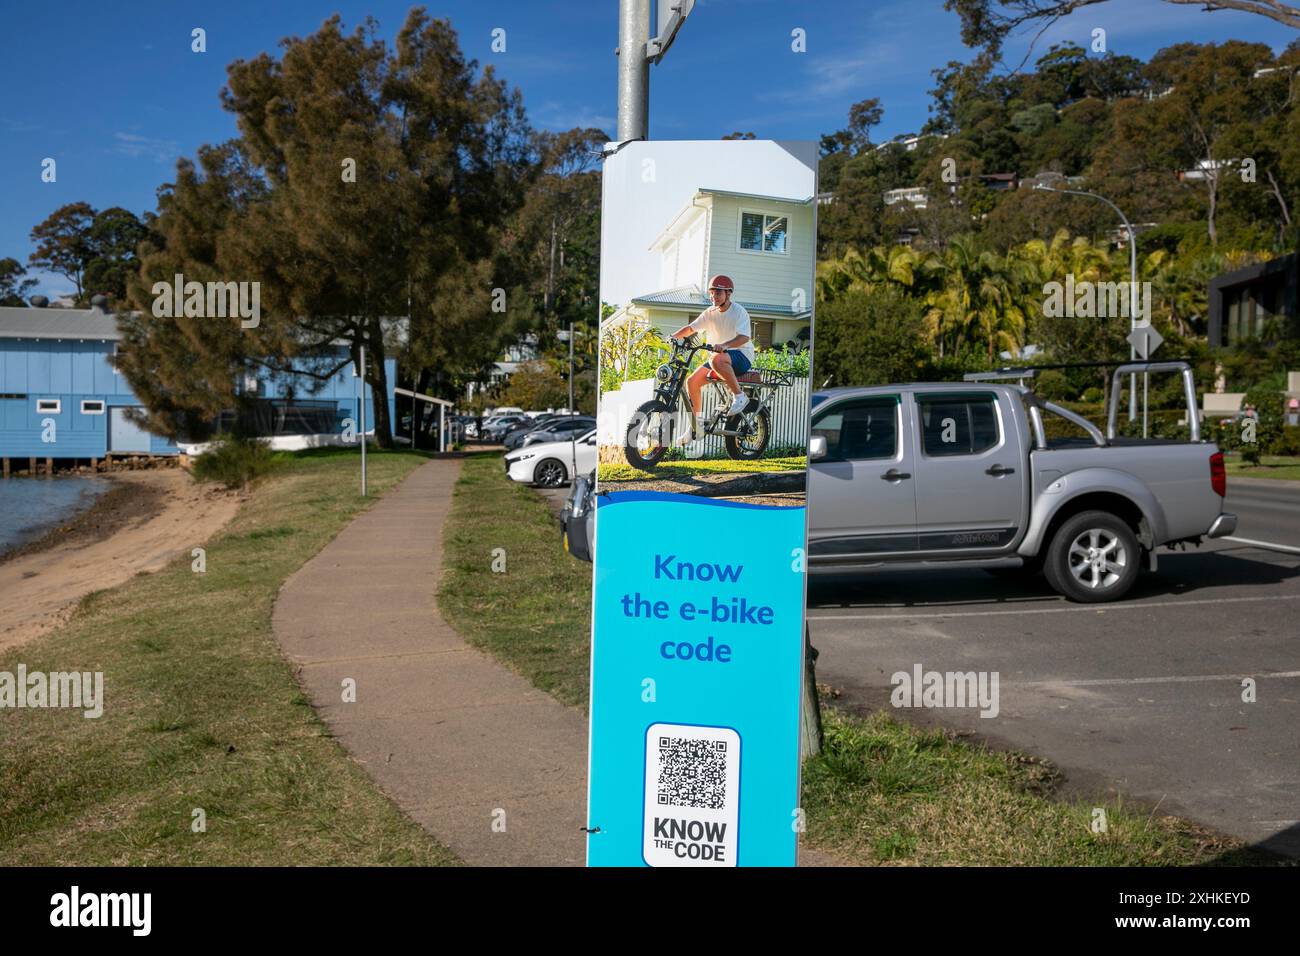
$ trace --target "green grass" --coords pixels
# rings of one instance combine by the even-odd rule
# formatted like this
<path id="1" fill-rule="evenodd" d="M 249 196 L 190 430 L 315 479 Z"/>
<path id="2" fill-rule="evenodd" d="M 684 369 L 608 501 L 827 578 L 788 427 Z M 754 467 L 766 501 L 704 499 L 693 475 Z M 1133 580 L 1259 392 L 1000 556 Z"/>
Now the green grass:
<path id="1" fill-rule="evenodd" d="M 1172 816 L 1162 816 L 1115 801 L 1095 804 L 1054 798 L 1062 778 L 1052 765 L 1024 753 L 992 751 L 937 730 L 919 729 L 880 711 L 862 719 L 824 706 L 825 750 L 804 765 L 802 804 L 807 814 L 807 843 L 857 864 L 1095 866 L 1198 865 L 1255 865 L 1276 863 L 1280 860 Z M 1105 810 L 1105 832 L 1093 832 L 1094 807 Z"/>
<path id="2" fill-rule="evenodd" d="M 465 459 L 443 538 L 445 572 L 437 600 L 444 617 L 465 640 L 491 653 L 540 688 L 568 705 L 585 708 L 588 696 L 591 564 L 568 557 L 562 550 L 558 525 L 544 501 L 535 491 L 507 479 L 497 453 L 486 453 Z M 493 572 L 494 549 L 504 549 L 505 572 Z"/>
<path id="3" fill-rule="evenodd" d="M 603 463 L 598 465 L 598 481 L 622 481 L 684 478 L 695 475 L 740 474 L 802 471 L 806 469 L 806 457 L 799 456 L 764 459 L 753 461 L 719 460 L 669 461 L 659 464 L 651 473 L 623 463 Z"/>
<path id="4" fill-rule="evenodd" d="M 1276 858 L 1207 832 L 1189 822 L 1105 801 L 1107 832 L 1092 833 L 1093 805 L 1060 799 L 1061 774 L 1042 760 L 1018 752 L 1000 752 L 936 731 L 917 729 L 882 711 L 864 718 L 824 705 L 825 751 L 805 764 L 803 802 L 809 843 L 857 864 L 1173 865 L 1276 862 Z M 445 616 L 462 635 L 565 703 L 585 707 L 588 695 L 591 566 L 562 554 L 555 520 L 538 494 L 506 479 L 496 455 L 466 460 L 444 534 L 445 577 L 438 599 Z M 506 548 L 507 573 L 493 574 L 490 568 L 492 548 Z"/>
<path id="5" fill-rule="evenodd" d="M 206 574 L 192 573 L 188 554 L 156 574 L 139 576 L 117 588 L 87 595 L 66 627 L 0 657 L 0 669 L 104 671 L 105 709 L 99 720 L 71 710 L 5 710 L 0 717 L 0 860 L 22 865 L 449 865 L 458 862 L 384 796 L 318 720 L 271 634 L 271 606 L 284 579 L 316 553 L 366 504 L 357 493 L 357 454 L 333 449 L 293 455 L 280 454 L 225 532 L 206 546 Z M 424 460 L 422 455 L 374 452 L 368 466 L 371 496 L 379 496 Z M 206 813 L 206 833 L 191 829 L 195 807 Z"/>
<path id="6" fill-rule="evenodd" d="M 1242 461 L 1239 455 L 1225 455 L 1225 466 L 1228 474 L 1245 477 L 1300 480 L 1300 457 L 1290 456 L 1262 456 L 1260 466 L 1253 466 Z"/>

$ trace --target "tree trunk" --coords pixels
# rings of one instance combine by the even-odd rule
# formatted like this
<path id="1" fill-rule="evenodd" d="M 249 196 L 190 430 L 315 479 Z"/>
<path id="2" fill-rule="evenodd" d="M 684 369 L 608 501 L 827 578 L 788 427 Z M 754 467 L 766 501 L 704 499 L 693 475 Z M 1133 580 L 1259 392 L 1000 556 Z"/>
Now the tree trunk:
<path id="1" fill-rule="evenodd" d="M 1218 179 L 1218 169 L 1212 169 L 1207 172 L 1208 200 L 1208 211 L 1207 220 L 1208 234 L 1213 248 L 1217 248 L 1217 231 L 1216 226 Z"/>
<path id="2" fill-rule="evenodd" d="M 412 426 L 412 448 L 417 447 L 418 436 L 424 431 L 426 415 L 428 414 L 428 403 L 416 399 L 414 403 L 415 413 Z M 431 390 L 432 374 L 429 369 L 423 368 L 417 377 L 413 390 L 418 394 L 429 394 Z"/>
<path id="3" fill-rule="evenodd" d="M 801 759 L 821 754 L 823 742 L 823 730 L 819 704 L 816 688 L 815 663 L 819 655 L 817 650 L 811 645 L 809 628 L 805 623 L 805 660 L 801 712 L 800 753 Z"/>
<path id="4" fill-rule="evenodd" d="M 1272 192 L 1280 207 L 1284 228 L 1288 228 L 1292 225 L 1288 207 L 1276 180 L 1271 170 L 1266 170 Z"/>
<path id="5" fill-rule="evenodd" d="M 394 448 L 391 416 L 388 401 L 389 388 L 386 375 L 384 346 L 381 326 L 378 320 L 373 320 L 367 324 L 367 359 L 369 380 L 372 396 L 375 440 L 378 447 L 384 449 Z"/>

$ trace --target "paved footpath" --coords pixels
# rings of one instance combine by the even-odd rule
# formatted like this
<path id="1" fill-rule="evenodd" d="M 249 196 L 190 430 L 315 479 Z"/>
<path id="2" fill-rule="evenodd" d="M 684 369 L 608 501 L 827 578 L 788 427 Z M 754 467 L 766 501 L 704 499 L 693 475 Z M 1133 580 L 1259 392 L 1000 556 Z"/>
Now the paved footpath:
<path id="1" fill-rule="evenodd" d="M 286 655 L 295 663 L 316 708 L 343 745 L 405 812 L 470 865 L 583 865 L 587 731 L 584 715 L 563 705 L 461 639 L 442 618 L 434 602 L 442 566 L 441 533 L 461 461 L 441 458 L 424 464 L 347 527 L 331 543 L 286 582 L 274 607 L 273 630 Z M 356 680 L 356 703 L 342 702 L 342 681 Z M 504 809 L 504 832 L 493 825 Z"/>
<path id="2" fill-rule="evenodd" d="M 587 720 L 580 711 L 564 706 L 484 653 L 466 644 L 442 618 L 434 602 L 442 567 L 441 535 L 461 461 L 443 458 L 425 463 L 357 519 L 283 585 L 273 613 L 274 633 L 323 719 L 350 753 L 403 810 L 471 866 L 579 866 L 584 864 L 587 751 Z M 834 859 L 803 849 L 802 865 L 837 865 Z M 356 680 L 356 702 L 343 703 L 343 681 Z"/>

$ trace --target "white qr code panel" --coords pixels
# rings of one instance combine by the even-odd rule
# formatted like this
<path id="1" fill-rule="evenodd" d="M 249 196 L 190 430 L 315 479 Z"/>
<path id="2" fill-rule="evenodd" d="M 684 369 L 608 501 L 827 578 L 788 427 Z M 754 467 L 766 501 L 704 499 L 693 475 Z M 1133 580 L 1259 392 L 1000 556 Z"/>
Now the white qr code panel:
<path id="1" fill-rule="evenodd" d="M 644 810 L 643 857 L 650 866 L 736 866 L 741 748 L 740 735 L 731 728 L 656 723 L 647 728 L 645 743 L 646 760 Z"/>

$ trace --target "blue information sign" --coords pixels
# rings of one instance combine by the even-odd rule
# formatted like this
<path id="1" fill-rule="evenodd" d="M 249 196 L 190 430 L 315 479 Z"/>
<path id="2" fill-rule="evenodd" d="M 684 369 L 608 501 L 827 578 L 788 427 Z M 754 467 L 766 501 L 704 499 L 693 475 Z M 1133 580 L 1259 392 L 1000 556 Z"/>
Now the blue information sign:
<path id="1" fill-rule="evenodd" d="M 794 865 L 795 857 L 804 590 L 802 564 L 805 508 L 773 507 L 651 492 L 613 492 L 599 499 L 599 540 L 622 545 L 606 547 L 596 577 L 589 818 L 588 860 L 591 865 Z M 736 537 L 708 530 L 737 528 Z"/>
<path id="2" fill-rule="evenodd" d="M 600 347 L 588 826 L 588 863 L 605 866 L 794 866 L 799 810 L 800 710 L 804 663 L 805 504 L 816 226 L 816 144 L 759 141 L 653 142 L 626 143 L 607 155 L 603 171 Z"/>

